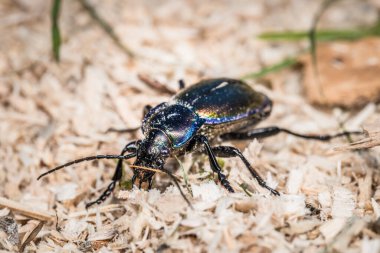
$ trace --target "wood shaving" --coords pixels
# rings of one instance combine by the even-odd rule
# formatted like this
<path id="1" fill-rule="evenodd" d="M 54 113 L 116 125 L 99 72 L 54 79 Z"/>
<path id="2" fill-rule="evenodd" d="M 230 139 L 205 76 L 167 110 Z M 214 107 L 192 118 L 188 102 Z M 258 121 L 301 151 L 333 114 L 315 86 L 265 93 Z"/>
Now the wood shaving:
<path id="1" fill-rule="evenodd" d="M 188 87 L 204 78 L 223 77 L 238 78 L 276 63 L 304 48 L 304 43 L 268 43 L 256 39 L 256 35 L 269 30 L 309 30 L 314 14 L 323 1 L 286 0 L 188 1 L 109 1 L 87 0 L 112 27 L 122 43 L 135 53 L 132 59 L 113 42 L 76 1 L 63 1 L 59 22 L 62 36 L 61 63 L 53 62 L 51 53 L 50 16 L 51 1 L 0 1 L 0 33 L 0 65 L 0 207 L 0 219 L 11 216 L 14 236 L 19 233 L 30 235 L 19 239 L 28 242 L 24 251 L 37 252 L 313 252 L 334 250 L 338 252 L 365 252 L 379 249 L 379 232 L 375 225 L 380 215 L 380 187 L 378 134 L 379 104 L 371 103 L 356 111 L 337 108 L 321 110 L 310 105 L 303 95 L 301 70 L 295 69 L 270 74 L 266 86 L 247 79 L 253 88 L 268 95 L 273 101 L 273 113 L 257 127 L 276 125 L 306 134 L 333 134 L 345 130 L 366 130 L 370 136 L 352 136 L 353 144 L 343 137 L 328 142 L 308 141 L 284 134 L 258 140 L 223 143 L 240 149 L 254 168 L 281 196 L 273 196 L 254 179 L 239 158 L 218 159 L 236 193 L 229 193 L 220 184 L 211 169 L 206 156 L 194 153 L 168 161 L 167 168 L 179 179 L 183 191 L 193 207 L 188 205 L 167 175 L 156 172 L 152 191 L 123 189 L 124 185 L 132 176 L 132 168 L 125 162 L 123 181 L 104 204 L 86 209 L 85 204 L 96 199 L 110 182 L 116 164 L 113 160 L 81 163 L 61 170 L 37 181 L 39 175 L 56 166 L 81 157 L 100 154 L 118 154 L 129 141 L 143 138 L 141 131 L 120 134 L 105 132 L 110 129 L 136 128 L 140 126 L 144 105 L 154 106 L 169 99 L 181 78 Z M 318 27 L 340 29 L 373 25 L 378 19 L 378 10 L 373 1 L 338 1 L 325 14 Z M 8 234 L 3 230 L 0 234 L 1 250 L 16 251 L 16 244 L 9 243 Z M 371 80 L 363 79 L 371 98 L 376 96 L 375 88 L 367 85 L 378 81 L 377 74 Z M 372 147 L 356 153 L 353 148 Z M 351 78 L 352 73 L 343 72 L 342 77 Z M 371 69 L 379 68 L 370 58 Z M 141 82 L 141 73 L 150 79 Z M 331 80 L 326 81 L 329 85 L 342 80 Z M 158 89 L 149 86 L 152 82 L 159 85 Z"/>
<path id="2" fill-rule="evenodd" d="M 377 124 L 376 128 L 375 128 L 368 130 L 364 129 L 366 133 L 367 137 L 361 139 L 361 140 L 350 143 L 350 144 L 334 148 L 334 151 L 341 152 L 349 151 L 350 150 L 354 150 L 369 149 L 378 146 L 380 146 L 380 130 Z"/>
<path id="3" fill-rule="evenodd" d="M 0 206 L 9 208 L 10 209 L 17 212 L 30 217 L 46 221 L 52 220 L 54 216 L 54 215 L 44 211 L 34 210 L 33 211 L 31 207 L 27 207 L 21 204 L 11 200 L 1 197 L 0 198 Z"/>

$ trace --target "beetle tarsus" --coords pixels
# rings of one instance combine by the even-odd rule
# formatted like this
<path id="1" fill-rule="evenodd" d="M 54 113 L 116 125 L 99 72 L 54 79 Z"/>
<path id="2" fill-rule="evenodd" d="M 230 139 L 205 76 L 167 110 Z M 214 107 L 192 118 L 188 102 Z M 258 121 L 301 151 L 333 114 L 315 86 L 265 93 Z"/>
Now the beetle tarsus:
<path id="1" fill-rule="evenodd" d="M 325 134 L 327 135 L 306 135 L 297 133 L 287 129 L 281 128 L 279 128 L 281 132 L 287 133 L 294 136 L 306 139 L 310 139 L 324 141 L 328 141 L 332 139 L 344 136 L 346 137 L 350 137 L 350 135 L 361 135 L 365 133 L 361 131 L 346 131 L 331 135 Z"/>
<path id="2" fill-rule="evenodd" d="M 223 187 L 227 189 L 230 193 L 234 193 L 235 192 L 231 185 L 230 184 L 228 180 L 227 180 L 225 175 L 221 173 L 219 173 L 218 176 L 218 178 Z"/>
<path id="3" fill-rule="evenodd" d="M 332 139 L 344 136 L 348 137 L 351 135 L 356 135 L 365 134 L 361 131 L 346 131 L 332 135 L 309 135 L 297 133 L 287 129 L 274 126 L 268 126 L 270 127 L 259 128 L 253 129 L 249 131 L 245 132 L 234 132 L 228 133 L 221 135 L 221 139 L 226 140 L 245 140 L 259 138 L 263 138 L 273 136 L 278 134 L 282 132 L 301 138 L 305 139 L 309 139 L 323 141 L 328 141 Z"/>
<path id="4" fill-rule="evenodd" d="M 96 201 L 88 202 L 90 203 L 86 204 L 86 209 L 95 204 L 100 204 L 106 200 L 112 193 L 115 187 L 117 182 L 121 180 L 122 176 L 122 165 L 123 159 L 119 159 L 113 176 L 112 178 L 112 182 L 109 184 L 107 188 L 100 196 Z M 139 144 L 139 141 L 132 141 L 125 146 L 121 152 L 120 156 L 124 156 L 125 152 L 135 153 Z"/>
<path id="5" fill-rule="evenodd" d="M 222 171 L 217 161 L 214 153 L 212 149 L 206 136 L 202 135 L 199 135 L 195 137 L 195 140 L 203 144 L 208 155 L 211 169 L 218 175 L 218 178 L 221 184 L 230 192 L 234 192 L 234 191 L 226 177 L 222 172 Z"/>
<path id="6" fill-rule="evenodd" d="M 258 182 L 261 187 L 265 188 L 270 191 L 273 195 L 278 196 L 280 196 L 280 193 L 276 190 L 268 186 L 266 182 L 265 182 L 259 175 L 257 179 L 255 176 L 254 176 Z"/>
<path id="7" fill-rule="evenodd" d="M 112 181 L 108 186 L 107 188 L 100 196 L 97 200 L 90 202 L 86 204 L 86 209 L 87 209 L 93 205 L 96 204 L 100 204 L 104 202 L 112 193 L 116 185 L 117 181 Z"/>
<path id="8" fill-rule="evenodd" d="M 272 188 L 265 184 L 265 186 L 262 186 L 267 189 L 272 193 L 270 194 L 272 194 L 276 196 L 280 196 L 280 193 L 276 190 Z"/>
<path id="9" fill-rule="evenodd" d="M 261 187 L 265 188 L 270 191 L 273 195 L 279 196 L 280 194 L 278 191 L 268 186 L 264 179 L 262 178 L 250 164 L 248 161 L 241 152 L 240 150 L 234 147 L 230 146 L 219 146 L 217 147 L 213 147 L 212 150 L 217 157 L 223 157 L 227 158 L 232 157 L 238 157 L 242 160 L 246 167 L 249 171 L 254 179 L 258 182 Z"/>

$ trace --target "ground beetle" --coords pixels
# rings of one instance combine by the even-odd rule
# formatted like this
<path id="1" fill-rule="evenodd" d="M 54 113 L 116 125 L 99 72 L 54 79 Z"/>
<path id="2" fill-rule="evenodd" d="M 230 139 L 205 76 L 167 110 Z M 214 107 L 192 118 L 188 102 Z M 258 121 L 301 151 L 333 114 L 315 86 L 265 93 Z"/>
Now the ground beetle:
<path id="1" fill-rule="evenodd" d="M 283 132 L 303 138 L 326 141 L 332 138 L 350 134 L 357 134 L 362 132 L 344 132 L 334 135 L 305 135 L 296 133 L 289 130 L 277 127 L 253 128 L 258 122 L 269 116 L 272 108 L 272 101 L 265 95 L 255 91 L 247 84 L 239 80 L 225 78 L 207 79 L 182 90 L 169 101 L 152 108 L 148 106 L 144 109 L 144 117 L 141 128 L 145 139 L 131 142 L 125 146 L 120 155 L 101 155 L 82 158 L 57 167 L 43 174 L 39 178 L 67 166 L 84 161 L 99 159 L 119 159 L 112 181 L 103 194 L 95 201 L 88 203 L 87 208 L 95 203 L 100 204 L 112 193 L 116 184 L 122 177 L 122 161 L 131 158 L 136 157 L 134 164 L 135 168 L 141 168 L 133 170 L 132 183 L 141 187 L 145 181 L 150 189 L 155 171 L 146 169 L 151 168 L 165 172 L 175 179 L 164 167 L 166 159 L 171 156 L 180 155 L 198 150 L 207 154 L 210 162 L 211 168 L 217 175 L 220 182 L 229 192 L 235 192 L 218 164 L 216 157 L 239 157 L 251 174 L 261 186 L 267 189 L 274 195 L 279 195 L 278 191 L 269 187 L 266 183 L 237 148 L 230 146 L 219 146 L 213 147 L 210 143 L 216 140 L 240 140 L 267 137 Z M 184 83 L 180 81 L 180 86 L 184 87 Z"/>

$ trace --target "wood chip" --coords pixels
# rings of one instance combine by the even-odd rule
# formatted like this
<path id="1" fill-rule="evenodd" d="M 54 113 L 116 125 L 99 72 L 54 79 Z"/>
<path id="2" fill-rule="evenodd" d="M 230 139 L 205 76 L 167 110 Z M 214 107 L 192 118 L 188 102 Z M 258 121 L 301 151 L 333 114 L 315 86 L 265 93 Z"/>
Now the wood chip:
<path id="1" fill-rule="evenodd" d="M 358 141 L 356 141 L 347 145 L 342 146 L 338 147 L 335 147 L 333 150 L 337 152 L 343 152 L 353 150 L 367 149 L 375 147 L 380 145 L 380 131 L 375 131 L 371 132 L 368 132 L 368 137 L 362 139 Z"/>
<path id="2" fill-rule="evenodd" d="M 45 221 L 50 221 L 54 219 L 54 214 L 47 212 L 42 211 L 32 210 L 34 208 L 29 207 L 17 202 L 7 199 L 3 197 L 0 197 L 0 206 L 9 208 L 10 209 L 16 212 L 18 212 L 26 216 L 40 220 Z"/>
<path id="3" fill-rule="evenodd" d="M 117 154 L 131 141 L 143 138 L 142 132 L 106 133 L 107 129 L 137 128 L 141 126 L 143 108 L 147 105 L 155 106 L 168 100 L 178 89 L 178 80 L 183 79 L 188 87 L 202 79 L 224 77 L 238 78 L 291 57 L 304 48 L 305 44 L 259 41 L 254 35 L 271 30 L 308 30 L 312 19 L 323 1 L 287 0 L 265 1 L 205 1 L 199 0 L 177 1 L 103 1 L 87 0 L 112 28 L 123 44 L 137 54 L 133 59 L 125 55 L 93 20 L 87 11 L 75 1 L 63 1 L 59 22 L 62 38 L 60 63 L 53 62 L 51 57 L 50 18 L 51 1 L 37 0 L 0 1 L 0 113 L 0 207 L 0 218 L 12 216 L 27 252 L 189 252 L 313 252 L 334 248 L 348 252 L 357 252 L 376 248 L 380 209 L 379 147 L 373 147 L 367 152 L 331 152 L 332 147 L 350 146 L 345 137 L 323 142 L 300 139 L 283 133 L 269 138 L 211 144 L 237 147 L 268 184 L 280 192 L 281 196 L 273 196 L 256 181 L 239 157 L 217 158 L 235 193 L 230 193 L 221 185 L 206 156 L 196 152 L 178 157 L 183 168 L 172 158 L 164 166 L 180 179 L 181 186 L 194 208 L 189 207 L 166 174 L 155 173 L 152 190 L 128 189 L 133 172 L 133 159 L 124 164 L 123 178 L 117 188 L 104 203 L 85 210 L 85 204 L 98 198 L 110 183 L 117 162 L 113 160 L 88 161 L 61 170 L 37 181 L 38 174 L 80 157 L 101 154 Z M 264 86 L 252 80 L 246 80 L 255 90 L 265 93 L 273 102 L 272 114 L 258 127 L 275 125 L 305 134 L 335 134 L 343 129 L 352 130 L 364 129 L 370 133 L 380 130 L 367 127 L 380 117 L 379 105 L 371 102 L 358 112 L 339 109 L 321 111 L 305 100 L 302 88 L 303 74 L 300 68 L 270 74 L 270 85 Z M 368 39 L 351 43 L 320 44 L 320 74 L 327 95 L 340 99 L 337 103 L 357 103 L 357 94 L 365 93 L 364 101 L 376 98 L 379 64 L 375 64 L 379 55 Z M 372 7 L 374 1 L 336 1 L 324 15 L 318 28 L 363 27 L 372 25 L 378 21 L 378 8 Z M 378 225 L 363 229 L 363 233 L 349 232 L 348 223 L 354 214 L 359 219 L 370 217 L 369 223 Z M 9 241 L 7 232 L 0 231 L 0 244 L 8 251 L 18 251 Z M 311 64 L 307 61 L 305 81 L 315 89 L 310 72 Z M 332 245 L 342 234 L 346 234 L 342 245 Z M 366 49 L 351 49 L 363 42 Z M 355 141 L 366 136 L 352 136 Z M 348 82 L 349 91 L 336 90 L 345 88 Z"/>
<path id="4" fill-rule="evenodd" d="M 357 217 L 353 217 L 353 218 L 348 220 L 341 232 L 335 237 L 333 243 L 332 241 L 331 248 L 334 250 L 338 252 L 346 252 L 349 246 L 349 244 L 355 236 L 359 234 L 367 224 L 367 222 L 363 219 Z"/>
<path id="5" fill-rule="evenodd" d="M 94 207 L 87 210 L 75 212 L 70 213 L 68 216 L 65 217 L 70 218 L 76 218 L 84 216 L 88 216 L 95 215 L 98 213 L 109 213 L 115 211 L 119 211 L 123 209 L 123 205 L 117 204 L 109 204 L 111 205 L 107 205 L 98 207 Z"/>
<path id="6" fill-rule="evenodd" d="M 27 233 L 26 234 L 24 238 L 25 238 L 20 247 L 20 252 L 23 252 L 25 248 L 28 244 L 34 240 L 43 227 L 44 223 L 45 223 L 44 221 L 40 221 L 32 230 Z"/>

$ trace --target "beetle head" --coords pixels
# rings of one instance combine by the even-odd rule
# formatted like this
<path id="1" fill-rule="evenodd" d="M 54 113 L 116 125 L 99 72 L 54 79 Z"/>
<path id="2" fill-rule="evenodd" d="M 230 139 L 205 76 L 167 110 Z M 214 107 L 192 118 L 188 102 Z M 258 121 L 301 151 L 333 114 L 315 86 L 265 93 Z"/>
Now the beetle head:
<path id="1" fill-rule="evenodd" d="M 159 170 L 163 168 L 166 160 L 170 154 L 170 142 L 168 138 L 161 130 L 157 129 L 151 129 L 147 134 L 145 139 L 142 141 L 137 150 L 137 156 L 136 160 L 133 165 L 135 166 L 142 167 L 150 168 Z M 140 188 L 144 182 L 148 182 L 148 187 L 152 186 L 151 185 L 152 178 L 155 173 L 154 171 L 151 171 L 137 168 L 133 170 L 134 174 L 132 180 L 133 184 L 137 183 L 136 180 L 138 180 L 138 184 Z"/>

